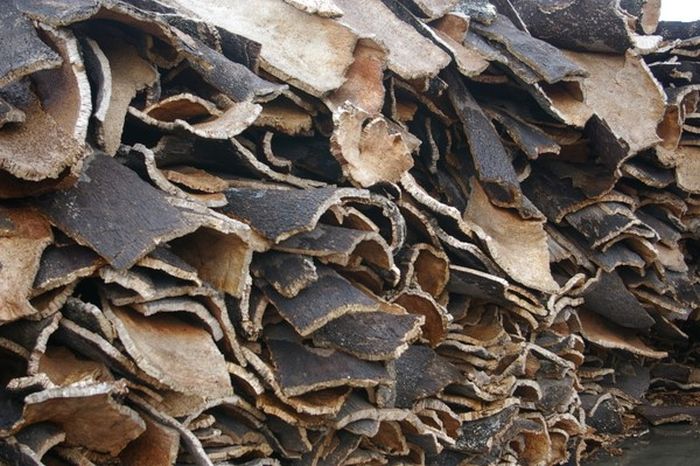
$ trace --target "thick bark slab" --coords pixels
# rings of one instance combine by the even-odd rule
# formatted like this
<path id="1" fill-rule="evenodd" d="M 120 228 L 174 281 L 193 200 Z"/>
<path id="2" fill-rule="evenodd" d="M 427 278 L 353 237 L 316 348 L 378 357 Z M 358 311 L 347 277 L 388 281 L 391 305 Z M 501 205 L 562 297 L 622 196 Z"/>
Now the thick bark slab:
<path id="1" fill-rule="evenodd" d="M 58 67 L 62 62 L 62 58 L 40 39 L 30 20 L 22 15 L 12 3 L 4 8 L 0 20 L 2 27 L 2 35 L 0 39 L 4 45 L 2 56 L 0 60 L 0 88 L 22 77 L 37 71 Z"/>
<path id="2" fill-rule="evenodd" d="M 50 227 L 42 216 L 35 212 L 27 209 L 3 209 L 7 224 L 10 229 L 8 233 L 0 235 L 0 325 L 9 322 L 35 314 L 37 311 L 29 302 L 32 286 L 40 268 L 40 261 L 44 250 L 52 241 L 53 237 Z"/>
<path id="3" fill-rule="evenodd" d="M 322 327 L 327 323 L 345 314 L 351 313 L 375 311 L 379 309 L 379 302 L 365 294 L 331 269 L 326 268 L 318 270 L 319 279 L 292 298 L 287 298 L 278 293 L 274 289 L 266 287 L 263 291 L 282 317 L 290 323 L 303 336 L 307 336 Z"/>
<path id="4" fill-rule="evenodd" d="M 389 381 L 389 375 L 386 369 L 381 363 L 364 361 L 347 354 L 330 350 L 316 350 L 297 343 L 279 340 L 270 340 L 268 345 L 281 389 L 287 396 L 295 396 L 322 389 L 342 386 L 361 387 L 372 387 Z"/>
<path id="5" fill-rule="evenodd" d="M 187 222 L 180 211 L 168 203 L 162 193 L 141 180 L 135 173 L 109 157 L 98 154 L 89 159 L 78 183 L 71 189 L 46 196 L 40 203 L 42 209 L 57 226 L 80 244 L 89 246 L 114 266 L 121 269 L 130 267 L 161 243 L 194 230 L 197 226 Z M 105 203 L 112 207 L 107 211 L 102 208 Z"/>

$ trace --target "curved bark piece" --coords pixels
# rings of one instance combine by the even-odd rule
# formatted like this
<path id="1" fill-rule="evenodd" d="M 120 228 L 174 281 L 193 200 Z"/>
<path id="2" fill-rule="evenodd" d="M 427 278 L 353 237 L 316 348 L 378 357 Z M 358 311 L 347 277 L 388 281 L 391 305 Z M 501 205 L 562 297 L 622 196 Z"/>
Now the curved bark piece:
<path id="1" fill-rule="evenodd" d="M 267 129 L 291 136 L 313 136 L 313 119 L 312 115 L 291 101 L 278 99 L 263 105 L 261 111 L 254 122 L 253 126 Z"/>
<path id="2" fill-rule="evenodd" d="M 69 284 L 83 277 L 91 276 L 99 268 L 104 265 L 104 261 L 90 249 L 76 244 L 58 245 L 54 244 L 46 249 L 42 255 L 39 269 L 35 277 L 33 286 L 35 295 Z"/>
<path id="3" fill-rule="evenodd" d="M 242 64 L 227 58 L 226 53 L 230 51 L 226 45 L 222 44 L 224 54 L 217 52 L 200 41 L 176 31 L 182 40 L 188 44 L 188 48 L 184 51 L 189 63 L 206 82 L 235 102 L 264 102 L 275 98 L 288 86 L 273 83 L 262 78 Z M 224 28 L 217 28 L 217 32 L 223 37 L 237 36 Z M 259 50 L 260 44 L 256 43 L 255 47 Z M 244 40 L 249 40 L 239 36 Z M 257 69 L 257 65 L 252 68 Z"/>
<path id="4" fill-rule="evenodd" d="M 45 28 L 43 32 L 49 39 L 60 53 L 63 63 L 61 67 L 57 69 L 39 71 L 31 77 L 35 85 L 44 110 L 51 116 L 65 132 L 72 135 L 77 141 L 84 142 L 87 135 L 89 121 L 92 111 L 92 103 L 91 90 L 77 39 L 69 30 Z"/>
<path id="5" fill-rule="evenodd" d="M 39 101 L 30 88 L 28 81 L 20 81 L 4 88 L 0 95 L 27 115 L 24 124 L 5 126 L 0 133 L 0 169 L 20 180 L 38 182 L 49 178 L 54 180 L 64 175 L 66 171 L 81 160 L 88 152 L 72 135 L 72 131 L 65 131 L 51 115 L 43 110 Z"/>
<path id="6" fill-rule="evenodd" d="M 486 56 L 477 49 L 465 45 L 464 38 L 469 28 L 469 23 L 468 18 L 458 14 L 448 14 L 436 20 L 431 24 L 433 34 L 436 36 L 434 40 L 445 48 L 450 54 L 460 73 L 468 77 L 475 77 L 481 75 L 488 67 L 490 63 Z"/>
<path id="7" fill-rule="evenodd" d="M 419 337 L 424 318 L 418 315 L 401 315 L 384 312 L 348 313 L 330 322 L 312 334 L 313 341 L 317 346 L 328 347 L 343 351 L 362 359 L 371 361 L 392 360 L 397 358 L 407 349 L 409 344 Z"/>
<path id="8" fill-rule="evenodd" d="M 158 79 L 158 74 L 154 66 L 139 56 L 137 49 L 123 40 L 116 37 L 99 37 L 96 43 L 91 43 L 90 47 L 94 50 L 97 43 L 100 51 L 94 53 L 99 56 L 100 52 L 106 58 L 106 62 L 102 61 L 101 73 L 108 75 L 102 77 L 104 86 L 109 84 L 111 88 L 108 95 L 103 91 L 104 101 L 97 103 L 95 117 L 97 125 L 96 138 L 98 144 L 108 155 L 114 155 L 119 147 L 125 120 L 129 105 L 138 92 L 155 84 Z"/>
<path id="9" fill-rule="evenodd" d="M 163 120 L 152 116 L 153 110 L 159 110 L 159 104 L 168 104 L 176 101 L 193 100 L 182 96 L 173 96 L 141 111 L 133 107 L 128 107 L 128 113 L 145 124 L 169 133 L 185 132 L 202 138 L 226 140 L 238 135 L 254 124 L 261 114 L 263 107 L 248 101 L 232 103 L 230 107 L 222 111 L 212 112 L 211 118 L 196 118 L 197 122 L 191 123 L 184 119 L 175 117 L 171 120 Z M 168 118 L 172 116 L 167 116 L 161 115 L 161 118 Z"/>
<path id="10" fill-rule="evenodd" d="M 122 381 L 113 383 L 80 383 L 61 388 L 51 388 L 28 395 L 24 400 L 25 404 L 22 418 L 17 427 L 45 421 L 49 421 L 59 426 L 66 434 L 66 445 L 82 446 L 95 451 L 116 455 L 132 440 L 138 437 L 145 429 L 144 422 L 135 411 L 116 402 L 115 397 L 126 393 L 126 384 Z"/>
<path id="11" fill-rule="evenodd" d="M 543 0 L 527 0 L 515 2 L 514 6 L 527 27 L 536 37 L 563 48 L 596 52 L 617 53 L 623 53 L 632 46 L 631 32 L 627 23 L 628 17 L 619 9 L 619 0 L 567 0 L 558 4 L 552 4 Z"/>
<path id="12" fill-rule="evenodd" d="M 266 238 L 277 243 L 300 232 L 313 230 L 321 216 L 326 211 L 332 206 L 341 202 L 345 197 L 349 197 L 361 199 L 370 197 L 369 192 L 357 189 L 325 187 L 324 188 L 297 190 L 275 189 L 235 188 L 226 191 L 226 196 L 229 203 L 223 210 L 223 212 L 248 224 L 256 231 L 260 233 Z"/>
<path id="13" fill-rule="evenodd" d="M 519 207 L 522 202 L 522 194 L 515 170 L 497 132 L 478 104 L 470 94 L 461 77 L 453 73 L 445 73 L 445 78 L 448 86 L 448 96 L 462 124 L 471 156 L 471 160 L 479 180 L 493 203 L 501 207 Z"/>
<path id="14" fill-rule="evenodd" d="M 583 293 L 585 301 L 583 307 L 598 314 L 623 327 L 637 329 L 645 329 L 654 325 L 655 321 L 627 288 L 617 272 L 600 273 L 596 280 L 591 283 Z"/>
<path id="15" fill-rule="evenodd" d="M 229 187 L 229 183 L 225 180 L 207 171 L 189 166 L 172 166 L 162 170 L 163 174 L 170 182 L 192 190 L 208 193 L 218 193 L 223 191 Z"/>
<path id="16" fill-rule="evenodd" d="M 476 22 L 471 25 L 471 29 L 490 40 L 500 43 L 519 60 L 526 64 L 546 82 L 552 84 L 563 80 L 581 78 L 586 76 L 584 69 L 566 57 L 560 50 L 546 42 L 535 38 L 529 34 L 518 29 L 513 24 L 506 16 L 498 14 L 494 22 L 487 25 L 480 24 Z"/>
<path id="17" fill-rule="evenodd" d="M 561 150 L 561 146 L 554 141 L 549 135 L 537 127 L 503 111 L 487 109 L 486 112 L 490 118 L 503 126 L 510 137 L 527 156 L 531 160 L 537 159 L 540 155 L 547 154 L 559 154 Z"/>
<path id="18" fill-rule="evenodd" d="M 403 291 L 391 301 L 398 304 L 412 314 L 423 316 L 424 320 L 422 326 L 422 336 L 434 347 L 444 340 L 447 335 L 448 330 L 448 326 L 451 321 L 451 317 L 445 308 L 433 299 L 431 295 L 423 291 L 415 289 L 408 289 Z"/>
<path id="19" fill-rule="evenodd" d="M 347 266 L 361 258 L 366 262 L 394 274 L 398 273 L 389 247 L 385 240 L 376 232 L 358 230 L 322 224 L 318 224 L 314 230 L 297 234 L 273 246 L 274 249 L 289 253 L 306 255 L 320 258 L 331 263 Z"/>
<path id="20" fill-rule="evenodd" d="M 583 337 L 589 341 L 604 348 L 617 349 L 641 356 L 653 359 L 661 359 L 667 357 L 668 353 L 664 351 L 657 351 L 651 348 L 647 345 L 636 335 L 634 331 L 616 325 L 589 311 L 578 310 L 578 316 L 580 323 L 580 330 Z"/>
<path id="21" fill-rule="evenodd" d="M 249 266 L 252 259 L 253 250 L 250 243 L 250 230 L 242 223 L 194 203 L 186 201 L 180 202 L 172 200 L 172 203 L 177 206 L 190 224 L 200 225 L 198 229 L 192 233 L 175 239 L 170 242 L 170 246 L 175 253 L 197 270 L 198 276 L 212 285 L 216 290 L 225 292 L 236 298 L 241 298 L 245 296 L 249 272 Z"/>
<path id="22" fill-rule="evenodd" d="M 506 296 L 509 292 L 510 286 L 508 282 L 502 278 L 470 268 L 452 265 L 450 267 L 450 280 L 447 289 L 451 292 L 473 297 L 501 304 L 507 304 Z"/>
<path id="23" fill-rule="evenodd" d="M 291 254 L 272 252 L 268 252 L 260 256 L 256 256 L 251 265 L 251 271 L 255 276 L 264 278 L 274 289 L 278 293 L 285 298 L 293 298 L 306 288 L 316 282 L 319 277 L 313 259 L 295 254 Z"/>
<path id="24" fill-rule="evenodd" d="M 67 386 L 77 382 L 85 381 L 92 382 L 113 382 L 114 378 L 107 367 L 104 363 L 88 360 L 78 358 L 73 352 L 62 346 L 49 346 L 40 357 L 33 372 L 46 374 L 53 384 L 60 386 Z"/>
<path id="25" fill-rule="evenodd" d="M 556 291 L 559 287 L 552 276 L 550 269 L 550 258 L 545 231 L 540 221 L 526 220 L 521 219 L 516 213 L 500 209 L 492 204 L 479 183 L 473 180 L 467 209 L 464 214 L 466 219 L 480 226 L 485 234 L 485 242 L 494 261 L 514 280 L 524 285 L 541 291 L 552 292 Z"/>
<path id="26" fill-rule="evenodd" d="M 411 345 L 395 362 L 396 378 L 396 406 L 400 408 L 411 408 L 417 400 L 435 395 L 448 385 L 461 381 L 463 377 L 460 371 L 448 361 L 426 346 Z"/>
<path id="27" fill-rule="evenodd" d="M 641 225 L 641 222 L 627 206 L 618 203 L 606 202 L 598 202 L 600 203 L 585 207 L 565 216 L 566 221 L 570 224 L 586 237 L 592 247 L 596 248 L 610 242 L 615 238 L 633 227 Z"/>
<path id="28" fill-rule="evenodd" d="M 254 4 L 244 0 L 219 0 L 215 2 L 200 0 L 187 0 L 187 7 L 209 22 L 229 31 L 259 42 L 262 46 L 260 57 L 261 67 L 273 75 L 319 98 L 342 85 L 345 72 L 352 62 L 352 55 L 357 39 L 356 35 L 344 26 L 330 19 L 308 14 L 284 2 L 273 0 L 263 0 Z M 310 41 L 307 37 L 313 37 L 315 41 Z M 308 57 L 302 61 L 299 57 Z"/>
<path id="29" fill-rule="evenodd" d="M 379 362 L 364 361 L 347 354 L 330 350 L 323 350 L 313 349 L 298 343 L 279 340 L 270 340 L 267 344 L 275 369 L 280 387 L 287 396 L 298 396 L 309 392 L 328 388 L 345 386 L 356 387 L 372 387 L 389 381 L 389 375 L 385 367 Z"/>
<path id="30" fill-rule="evenodd" d="M 86 162 L 86 166 L 76 186 L 68 190 L 48 195 L 39 202 L 41 208 L 54 224 L 80 244 L 89 246 L 116 268 L 123 269 L 131 266 L 161 243 L 190 232 L 199 226 L 187 221 L 179 210 L 169 204 L 162 193 L 141 180 L 138 175 L 106 155 L 96 154 Z M 102 205 L 111 205 L 109 210 L 102 209 Z"/>
<path id="31" fill-rule="evenodd" d="M 197 274 L 197 270 L 192 266 L 186 262 L 176 254 L 169 248 L 162 246 L 158 246 L 147 256 L 139 260 L 136 266 L 164 272 L 172 277 L 191 282 L 201 286 L 201 281 Z"/>
<path id="32" fill-rule="evenodd" d="M 337 90 L 327 96 L 325 100 L 326 104 L 334 113 L 347 101 L 354 107 L 362 110 L 372 116 L 379 114 L 384 106 L 385 90 L 383 79 L 387 63 L 387 50 L 373 39 L 362 38 L 358 40 L 353 54 L 355 59 L 346 72 L 345 81 Z"/>
<path id="33" fill-rule="evenodd" d="M 380 182 L 397 182 L 413 165 L 411 150 L 405 141 L 401 133 L 393 131 L 383 117 L 370 118 L 369 114 L 364 111 L 349 104 L 344 104 L 333 116 L 335 128 L 331 140 L 331 152 L 339 162 L 344 173 L 361 187 L 368 187 Z"/>
<path id="34" fill-rule="evenodd" d="M 181 441 L 184 447 L 191 456 L 191 461 L 198 466 L 213 466 L 212 462 L 208 457 L 200 441 L 194 434 L 175 418 L 158 410 L 143 399 L 137 395 L 131 394 L 129 400 L 148 416 L 155 420 L 155 421 L 173 429 L 179 433 Z"/>
<path id="35" fill-rule="evenodd" d="M 63 59 L 40 39 L 30 20 L 24 17 L 13 4 L 7 4 L 0 16 L 1 31 L 0 40 L 4 45 L 0 60 L 0 88 L 8 84 L 36 71 L 59 67 Z"/>
<path id="36" fill-rule="evenodd" d="M 50 227 L 42 216 L 32 210 L 24 209 L 3 209 L 3 213 L 12 227 L 9 233 L 0 235 L 0 325 L 35 314 L 37 311 L 29 302 L 32 286 L 40 267 L 41 256 L 46 247 L 52 242 L 53 238 Z"/>
<path id="37" fill-rule="evenodd" d="M 403 267 L 402 280 L 407 285 L 416 285 L 421 289 L 436 298 L 441 295 L 449 280 L 449 259 L 443 251 L 427 243 L 419 243 L 411 246 L 409 250 L 404 253 L 401 262 Z"/>
<path id="38" fill-rule="evenodd" d="M 369 0 L 360 4 L 351 0 L 335 0 L 343 12 L 343 16 L 338 21 L 346 25 L 363 37 L 371 37 L 388 49 L 387 64 L 389 69 L 406 80 L 433 78 L 450 62 L 450 57 L 442 50 L 421 34 L 412 26 L 395 15 L 390 8 L 380 0 Z"/>
<path id="39" fill-rule="evenodd" d="M 221 193 L 192 193 L 182 189 L 169 181 L 162 170 L 158 168 L 153 151 L 140 144 L 136 144 L 125 154 L 125 165 L 139 174 L 144 180 L 149 181 L 158 188 L 168 194 L 177 198 L 194 201 L 205 205 L 209 207 L 220 207 L 226 204 L 225 196 Z"/>
<path id="40" fill-rule="evenodd" d="M 134 303 L 130 307 L 147 317 L 160 313 L 167 313 L 176 312 L 189 313 L 202 322 L 209 332 L 214 340 L 219 342 L 223 337 L 223 331 L 218 322 L 210 312 L 206 306 L 192 298 L 188 297 L 178 297 L 174 298 L 166 298 L 150 301 L 146 303 Z"/>
<path id="41" fill-rule="evenodd" d="M 663 118 L 666 110 L 665 97 L 660 85 L 653 76 L 641 57 L 629 53 L 624 56 L 591 54 L 572 52 L 564 52 L 567 57 L 587 71 L 589 76 L 582 83 L 585 104 L 609 125 L 614 135 L 628 144 L 630 153 L 635 154 L 660 142 L 656 129 Z"/>
<path id="42" fill-rule="evenodd" d="M 300 335 L 305 336 L 309 335 L 331 321 L 347 313 L 378 311 L 379 307 L 379 302 L 362 292 L 330 268 L 322 268 L 318 267 L 318 280 L 300 292 L 293 298 L 286 298 L 269 287 L 264 287 L 263 291 L 282 317 L 290 323 Z"/>
<path id="43" fill-rule="evenodd" d="M 137 466 L 147 464 L 153 466 L 170 466 L 176 461 L 180 443 L 180 436 L 177 430 L 157 422 L 148 416 L 144 416 L 143 419 L 145 423 L 146 429 L 140 436 L 127 445 L 125 449 L 120 452 L 119 457 L 122 463 L 126 466 Z"/>
<path id="44" fill-rule="evenodd" d="M 204 400 L 220 398 L 231 394 L 232 390 L 225 360 L 207 331 L 193 326 L 171 316 L 161 315 L 146 317 L 125 309 L 116 307 L 104 312 L 112 322 L 126 350 L 142 370 L 170 388 L 183 394 L 200 396 Z M 200 361 L 207 361 L 207 366 L 202 365 Z"/>

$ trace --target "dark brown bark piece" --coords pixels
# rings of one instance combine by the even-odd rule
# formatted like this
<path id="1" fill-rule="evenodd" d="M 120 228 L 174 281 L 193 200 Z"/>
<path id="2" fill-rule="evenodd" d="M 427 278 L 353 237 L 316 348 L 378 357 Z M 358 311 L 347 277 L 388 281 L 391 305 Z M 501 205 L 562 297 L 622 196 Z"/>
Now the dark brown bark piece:
<path id="1" fill-rule="evenodd" d="M 551 137 L 537 127 L 507 113 L 502 111 L 494 110 L 488 110 L 487 113 L 491 118 L 503 126 L 508 134 L 529 159 L 536 159 L 543 154 L 558 154 L 562 148 Z"/>
<path id="2" fill-rule="evenodd" d="M 328 187 L 324 188 L 297 190 L 275 189 L 235 188 L 225 192 L 229 204 L 222 210 L 228 215 L 248 224 L 266 238 L 276 243 L 300 232 L 313 230 L 321 215 L 333 205 L 339 203 L 345 196 L 362 198 L 369 197 L 367 192 L 355 189 Z"/>
<path id="3" fill-rule="evenodd" d="M 493 204 L 503 207 L 519 207 L 522 201 L 522 194 L 515 170 L 498 134 L 490 121 L 468 90 L 461 77 L 453 72 L 445 72 L 444 76 L 448 86 L 448 95 L 452 104 L 462 123 L 474 168 L 478 178 Z"/>
<path id="4" fill-rule="evenodd" d="M 60 56 L 55 52 L 40 39 L 30 20 L 24 17 L 13 4 L 6 4 L 0 16 L 1 31 L 0 40 L 3 44 L 3 52 L 0 58 L 0 88 L 22 77 L 40 70 L 54 68 L 60 65 L 62 61 Z"/>
<path id="5" fill-rule="evenodd" d="M 581 333 L 584 338 L 590 342 L 605 348 L 622 350 L 637 355 L 653 359 L 661 359 L 667 357 L 668 353 L 664 351 L 657 351 L 645 344 L 633 330 L 624 328 L 606 320 L 597 314 L 584 310 L 579 310 L 578 315 L 581 326 Z"/>
<path id="6" fill-rule="evenodd" d="M 279 294 L 286 298 L 293 298 L 298 295 L 301 291 L 311 285 L 319 278 L 314 264 L 313 259 L 296 254 L 290 254 L 274 252 L 269 252 L 255 257 L 251 266 L 251 271 L 255 276 L 264 278 L 275 290 Z"/>
<path id="7" fill-rule="evenodd" d="M 611 321 L 628 328 L 643 329 L 651 327 L 655 321 L 627 288 L 617 272 L 602 273 L 597 280 L 590 285 L 583 294 L 585 300 L 584 307 L 605 317 Z"/>
<path id="8" fill-rule="evenodd" d="M 251 101 L 266 101 L 274 98 L 281 93 L 285 86 L 273 83 L 261 78 L 244 66 L 228 59 L 222 54 L 208 47 L 195 39 L 191 44 L 190 48 L 186 50 L 190 65 L 199 73 L 206 82 L 236 102 Z"/>
<path id="9" fill-rule="evenodd" d="M 131 266 L 161 243 L 194 230 L 197 226 L 188 223 L 179 210 L 171 206 L 160 192 L 140 179 L 137 174 L 105 155 L 97 154 L 89 160 L 76 186 L 68 190 L 51 194 L 42 199 L 39 204 L 48 217 L 62 230 L 81 244 L 89 246 L 116 268 L 123 269 Z M 109 205 L 111 209 L 104 209 L 103 205 Z"/>
<path id="10" fill-rule="evenodd" d="M 340 350 L 369 361 L 375 361 L 396 359 L 420 334 L 420 327 L 423 321 L 420 316 L 408 314 L 404 315 L 381 312 L 359 313 L 347 314 L 330 322 L 312 334 L 313 341 L 317 346 L 328 347 Z"/>
<path id="11" fill-rule="evenodd" d="M 36 455 L 40 459 L 52 448 L 65 440 L 65 433 L 55 425 L 51 423 L 38 423 L 29 426 L 23 429 L 14 436 L 17 440 L 31 449 Z"/>
<path id="12" fill-rule="evenodd" d="M 447 335 L 449 324 L 451 320 L 451 316 L 444 307 L 437 302 L 431 295 L 421 290 L 415 289 L 406 289 L 394 298 L 392 302 L 400 305 L 412 314 L 423 316 L 422 331 L 422 337 L 429 342 L 431 346 L 435 347 L 443 341 Z"/>
<path id="13" fill-rule="evenodd" d="M 608 242 L 632 227 L 641 223 L 627 207 L 621 204 L 615 203 L 605 203 L 601 202 L 581 209 L 575 212 L 568 214 L 565 218 L 569 224 L 570 224 L 586 237 L 593 247 L 597 247 Z"/>
<path id="14" fill-rule="evenodd" d="M 563 2 L 559 5 L 552 5 L 548 2 L 543 0 L 525 0 L 514 3 L 515 8 L 530 31 L 537 37 L 557 46 L 575 50 L 583 50 L 597 52 L 622 53 L 632 46 L 629 28 L 624 15 L 618 7 L 618 2 L 613 0 L 576 0 Z"/>
<path id="15" fill-rule="evenodd" d="M 102 259 L 90 249 L 76 244 L 70 244 L 66 245 L 53 245 L 46 249 L 42 256 L 39 269 L 34 280 L 34 285 L 35 290 L 45 291 L 69 284 L 78 279 L 92 274 L 104 263 Z"/>
<path id="16" fill-rule="evenodd" d="M 465 453 L 477 453 L 484 454 L 490 452 L 491 450 L 503 436 L 505 432 L 514 422 L 518 411 L 516 407 L 507 407 L 499 412 L 485 416 L 479 419 L 464 422 L 460 428 L 460 435 L 456 442 L 455 449 Z"/>
<path id="17" fill-rule="evenodd" d="M 270 340 L 267 344 L 271 354 L 280 387 L 287 396 L 297 396 L 306 393 L 327 388 L 344 386 L 361 387 L 372 387 L 389 381 L 389 375 L 385 367 L 379 362 L 364 361 L 347 354 L 331 350 L 323 350 L 313 349 L 298 343 L 279 340 Z"/>
<path id="18" fill-rule="evenodd" d="M 480 24 L 476 22 L 471 25 L 471 29 L 483 36 L 504 45 L 510 53 L 529 66 L 547 82 L 551 84 L 567 79 L 585 77 L 585 71 L 575 63 L 570 60 L 555 47 L 544 41 L 537 39 L 515 27 L 509 18 L 499 13 L 494 22 L 487 25 Z"/>
<path id="19" fill-rule="evenodd" d="M 395 362 L 396 378 L 396 406 L 400 408 L 411 408 L 414 402 L 420 399 L 435 395 L 448 385 L 461 381 L 463 377 L 460 371 L 448 361 L 426 346 L 411 345 Z"/>
<path id="20" fill-rule="evenodd" d="M 307 336 L 323 326 L 330 321 L 348 313 L 375 311 L 379 309 L 379 302 L 369 297 L 331 269 L 318 267 L 318 280 L 300 292 L 293 298 L 285 298 L 270 287 L 265 287 L 263 291 L 284 319 L 288 321 L 302 336 Z"/>
<path id="21" fill-rule="evenodd" d="M 392 254 L 385 240 L 376 232 L 359 230 L 328 225 L 318 224 L 314 230 L 297 234 L 275 245 L 274 249 L 290 253 L 302 254 L 321 258 L 326 261 L 345 266 L 358 257 L 362 258 L 368 263 L 379 267 L 387 271 L 393 272 L 395 268 Z"/>
<path id="22" fill-rule="evenodd" d="M 700 407 L 694 406 L 663 406 L 643 405 L 635 408 L 635 411 L 643 417 L 653 425 L 657 426 L 665 424 L 682 422 L 695 423 L 700 419 Z"/>

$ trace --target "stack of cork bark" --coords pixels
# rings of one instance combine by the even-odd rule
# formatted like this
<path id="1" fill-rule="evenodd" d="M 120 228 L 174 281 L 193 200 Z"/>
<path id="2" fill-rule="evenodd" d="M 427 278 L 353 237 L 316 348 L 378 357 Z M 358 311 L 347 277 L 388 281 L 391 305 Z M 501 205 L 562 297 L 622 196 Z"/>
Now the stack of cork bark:
<path id="1" fill-rule="evenodd" d="M 7 0 L 0 9 L 0 465 L 407 465 L 576 464 L 591 450 L 644 425 L 700 419 L 693 390 L 700 389 L 700 346 L 696 346 L 700 301 L 700 23 L 659 23 L 660 0 L 97 0 Z"/>

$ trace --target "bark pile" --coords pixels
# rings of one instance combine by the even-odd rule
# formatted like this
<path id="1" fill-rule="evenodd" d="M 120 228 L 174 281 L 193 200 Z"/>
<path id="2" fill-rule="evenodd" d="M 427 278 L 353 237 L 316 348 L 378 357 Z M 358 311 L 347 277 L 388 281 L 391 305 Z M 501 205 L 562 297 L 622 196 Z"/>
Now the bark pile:
<path id="1" fill-rule="evenodd" d="M 403 465 L 578 464 L 587 451 L 644 424 L 697 419 L 700 414 L 680 393 L 700 388 L 697 348 L 700 211 L 700 23 L 659 23 L 659 0 L 13 0 L 0 8 L 0 465 Z"/>

